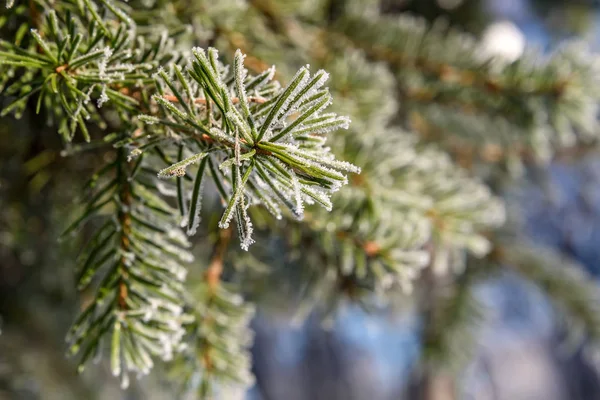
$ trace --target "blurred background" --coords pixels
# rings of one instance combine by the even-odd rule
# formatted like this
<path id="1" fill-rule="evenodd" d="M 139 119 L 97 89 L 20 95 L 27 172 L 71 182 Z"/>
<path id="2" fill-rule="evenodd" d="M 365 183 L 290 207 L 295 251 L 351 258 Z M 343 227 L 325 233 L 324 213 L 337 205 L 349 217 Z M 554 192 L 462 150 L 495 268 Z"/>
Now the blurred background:
<path id="1" fill-rule="evenodd" d="M 136 386 L 124 394 L 100 367 L 79 377 L 71 361 L 65 358 L 64 334 L 76 309 L 77 294 L 70 283 L 79 242 L 58 243 L 56 237 L 63 228 L 80 183 L 97 165 L 93 157 L 75 160 L 61 157 L 59 136 L 45 134 L 46 127 L 31 115 L 19 120 L 1 119 L 0 129 L 0 399 L 169 399 L 167 392 L 162 392 L 161 379 L 144 381 L 144 388 Z M 348 304 L 336 313 L 331 329 L 325 330 L 317 316 L 309 317 L 302 326 L 294 326 L 286 312 L 270 313 L 260 309 L 252 325 L 257 335 L 252 352 L 257 383 L 245 397 L 254 400 L 349 400 L 412 399 L 420 383 L 412 372 L 419 355 L 419 321 L 408 313 L 369 313 Z M 531 285 L 509 274 L 478 285 L 477 294 L 485 306 L 486 316 L 472 360 L 460 377 L 460 398 L 478 400 L 574 400 L 600 399 L 600 375 L 578 348 L 566 346 L 547 299 Z M 526 44 L 547 51 L 567 38 L 580 37 L 600 51 L 600 6 L 594 0 L 384 0 L 382 6 L 386 13 L 412 12 L 432 21 L 442 17 L 481 38 L 491 51 L 501 52 L 510 58 L 518 57 Z M 525 210 L 524 233 L 538 243 L 550 246 L 580 261 L 596 278 L 600 273 L 600 157 L 591 155 L 574 160 L 557 161 L 549 166 L 543 184 L 533 178 L 509 198 Z"/>

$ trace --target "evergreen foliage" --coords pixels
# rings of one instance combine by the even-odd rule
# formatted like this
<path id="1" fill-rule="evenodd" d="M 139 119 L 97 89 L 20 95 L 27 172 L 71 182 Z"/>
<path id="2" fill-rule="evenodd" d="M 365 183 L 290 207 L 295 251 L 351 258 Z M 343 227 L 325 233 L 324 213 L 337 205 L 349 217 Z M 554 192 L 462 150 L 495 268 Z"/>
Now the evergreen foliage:
<path id="1" fill-rule="evenodd" d="M 78 290 L 94 290 L 69 332 L 70 353 L 77 356 L 80 371 L 94 358 L 108 353 L 112 371 L 126 388 L 131 374 L 146 375 L 158 361 L 168 361 L 184 392 L 196 392 L 200 398 L 218 397 L 229 386 L 249 387 L 253 382 L 248 350 L 252 340 L 249 323 L 265 289 L 258 283 L 284 265 L 299 298 L 299 318 L 316 308 L 331 316 L 342 302 L 355 301 L 366 307 L 410 303 L 424 316 L 425 360 L 443 369 L 460 361 L 481 310 L 471 292 L 474 284 L 510 267 L 539 285 L 591 339 L 597 339 L 600 323 L 596 309 L 596 288 L 578 276 L 565 275 L 560 265 L 550 272 L 544 265 L 558 263 L 555 256 L 543 257 L 526 245 L 516 245 L 513 225 L 506 223 L 503 183 L 517 178 L 522 165 L 547 162 L 565 147 L 595 144 L 599 130 L 597 116 L 599 94 L 596 57 L 580 46 L 568 46 L 545 58 L 531 54 L 513 62 L 483 55 L 476 39 L 440 24 L 431 26 L 411 16 L 382 16 L 376 1 L 335 1 L 339 8 L 329 7 L 329 1 L 196 1 L 189 7 L 181 2 L 96 0 L 33 0 L 27 5 L 16 1 L 0 16 L 0 90 L 5 101 L 1 115 L 24 116 L 29 107 L 63 137 L 64 156 L 109 149 L 111 155 L 85 185 L 83 209 L 64 233 L 65 237 L 92 229 L 75 274 Z M 213 247 L 212 254 L 198 254 L 192 245 Z M 228 243 L 233 239 L 232 220 L 241 251 Z"/>

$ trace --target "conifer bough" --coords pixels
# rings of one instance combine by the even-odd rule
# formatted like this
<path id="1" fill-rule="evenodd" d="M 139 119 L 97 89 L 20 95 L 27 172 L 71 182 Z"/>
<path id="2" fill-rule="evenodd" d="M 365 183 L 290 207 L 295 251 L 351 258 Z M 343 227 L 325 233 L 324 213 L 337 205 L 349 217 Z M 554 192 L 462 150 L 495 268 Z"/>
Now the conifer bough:
<path id="1" fill-rule="evenodd" d="M 76 279 L 78 288 L 95 292 L 68 332 L 69 352 L 78 357 L 79 371 L 109 348 L 111 370 L 126 388 L 132 375 L 146 375 L 157 361 L 170 361 L 171 369 L 185 391 L 194 391 L 202 398 L 223 398 L 224 387 L 252 385 L 249 322 L 254 313 L 252 280 L 247 271 L 271 258 L 270 272 L 282 264 L 301 294 L 298 315 L 304 316 L 319 304 L 330 314 L 346 298 L 366 306 L 413 293 L 426 318 L 425 352 L 428 357 L 453 359 L 464 350 L 465 326 L 477 319 L 477 301 L 470 291 L 486 268 L 472 269 L 474 262 L 500 271 L 504 261 L 512 263 L 551 295 L 595 337 L 599 331 L 592 289 L 574 290 L 584 279 L 566 279 L 530 264 L 547 264 L 528 250 L 501 259 L 495 230 L 505 222 L 505 204 L 487 183 L 499 173 L 492 165 L 485 165 L 486 182 L 473 177 L 480 170 L 461 168 L 451 156 L 454 146 L 496 146 L 505 162 L 532 150 L 535 160 L 547 160 L 555 148 L 597 138 L 597 67 L 584 52 L 562 51 L 541 65 L 526 57 L 509 65 L 478 57 L 478 45 L 471 37 L 408 17 L 381 16 L 377 1 L 346 0 L 338 15 L 319 22 L 331 1 L 293 2 L 250 2 L 248 11 L 237 2 L 201 2 L 197 14 L 162 1 L 129 4 L 110 0 L 32 0 L 28 5 L 7 3 L 9 9 L 0 18 L 0 30 L 12 33 L 10 40 L 0 40 L 0 92 L 5 102 L 0 115 L 22 116 L 28 104 L 62 135 L 68 155 L 85 150 L 110 152 L 85 186 L 83 211 L 64 233 L 69 236 L 88 223 L 94 232 L 80 255 Z M 304 64 L 311 57 L 332 76 L 321 69 L 300 68 L 283 86 L 275 78 L 275 68 L 233 50 L 254 40 L 256 54 L 268 54 L 282 67 Z M 222 62 L 214 48 L 191 47 L 203 34 L 182 24 L 220 26 L 214 37 L 226 36 L 232 62 Z M 195 234 L 214 250 L 195 261 L 208 266 L 196 277 L 190 239 Z M 444 294 L 418 277 L 425 268 L 427 277 L 440 276 L 455 290 Z M 217 221 L 201 223 L 202 205 L 219 199 Z M 286 24 L 274 3 L 296 17 L 297 24 Z M 242 252 L 231 247 L 233 220 L 237 231 Z M 256 37 L 271 29 L 277 32 L 275 41 Z M 395 100 L 399 86 L 403 102 L 400 111 Z M 336 108 L 350 114 L 354 121 L 333 112 Z M 338 160 L 334 152 L 362 167 Z M 266 285 L 271 292 L 288 285 Z"/>
<path id="2" fill-rule="evenodd" d="M 262 204 L 279 220 L 282 216 L 282 207 L 298 218 L 303 218 L 304 203 L 317 203 L 331 210 L 330 195 L 347 182 L 346 172 L 360 173 L 360 169 L 350 163 L 336 160 L 323 140 L 311 140 L 329 131 L 348 127 L 349 119 L 323 112 L 331 102 L 331 95 L 323 86 L 329 75 L 321 69 L 311 76 L 307 67 L 302 67 L 284 89 L 273 79 L 274 67 L 256 76 L 249 76 L 243 64 L 244 55 L 238 50 L 235 55 L 232 71 L 219 63 L 216 50 L 195 48 L 188 68 L 184 71 L 176 66 L 171 77 L 162 69 L 156 74 L 158 93 L 152 97 L 162 108 L 164 114 L 159 118 L 147 115 L 141 116 L 144 121 L 154 124 L 177 124 L 184 133 L 183 140 L 194 141 L 197 152 L 161 170 L 158 174 L 158 178 L 183 177 L 191 164 L 199 164 L 186 217 L 188 234 L 193 234 L 198 226 L 202 185 L 209 170 L 219 189 L 226 207 L 219 223 L 220 228 L 228 228 L 231 220 L 235 218 L 242 248 L 247 250 L 252 242 L 252 224 L 246 210 L 251 203 Z M 252 98 L 261 100 L 249 102 L 248 91 L 253 94 Z"/>
<path id="3" fill-rule="evenodd" d="M 337 160 L 326 145 L 325 134 L 349 126 L 349 119 L 326 111 L 332 99 L 325 85 L 329 75 L 321 69 L 312 75 L 308 66 L 301 68 L 285 87 L 274 80 L 274 66 L 254 76 L 244 66 L 244 56 L 238 49 L 231 65 L 222 64 L 215 49 L 194 48 L 191 52 L 179 51 L 167 33 L 140 35 L 121 2 L 83 0 L 56 2 L 42 19 L 29 14 L 30 35 L 0 43 L 0 61 L 3 94 L 14 98 L 1 112 L 21 116 L 30 98 L 35 98 L 36 112 L 45 114 L 51 123 L 56 121 L 65 143 L 70 143 L 78 130 L 91 148 L 106 142 L 116 149 L 116 158 L 100 170 L 87 185 L 88 200 L 84 211 L 64 233 L 72 234 L 90 219 L 102 221 L 83 252 L 77 277 L 78 289 L 95 287 L 96 297 L 84 308 L 68 334 L 71 354 L 79 354 L 80 372 L 90 359 L 101 355 L 104 342 L 109 343 L 111 370 L 127 388 L 130 374 L 147 375 L 158 358 L 168 362 L 178 353 L 196 371 L 203 368 L 200 391 L 207 395 L 208 378 L 248 384 L 250 363 L 244 349 L 249 345 L 247 327 L 253 309 L 212 278 L 198 299 L 191 299 L 184 286 L 187 266 L 193 258 L 181 226 L 190 236 L 198 230 L 205 181 L 212 180 L 225 207 L 218 226 L 226 231 L 235 219 L 241 248 L 247 250 L 254 241 L 249 206 L 261 204 L 279 220 L 284 216 L 303 217 L 305 204 L 317 203 L 329 211 L 333 208 L 330 196 L 348 182 L 347 173 L 360 173 L 359 167 Z M 178 210 L 162 198 L 175 193 Z M 19 5 L 13 11 L 14 18 L 28 13 Z M 94 137 L 103 129 L 111 132 L 99 138 Z M 161 162 L 168 164 L 156 171 Z"/>

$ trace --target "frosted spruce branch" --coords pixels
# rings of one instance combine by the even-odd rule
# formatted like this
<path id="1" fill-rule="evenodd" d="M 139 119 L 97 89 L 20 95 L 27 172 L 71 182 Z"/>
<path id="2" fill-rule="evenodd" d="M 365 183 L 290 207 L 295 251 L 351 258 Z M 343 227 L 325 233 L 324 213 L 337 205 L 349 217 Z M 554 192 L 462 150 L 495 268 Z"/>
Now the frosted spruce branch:
<path id="1" fill-rule="evenodd" d="M 79 148 L 97 149 L 103 143 L 116 149 L 117 161 L 106 159 L 79 223 L 93 218 L 94 237 L 86 247 L 77 279 L 83 289 L 93 286 L 95 295 L 74 325 L 68 339 L 82 365 L 109 346 L 112 369 L 126 385 L 130 373 L 145 374 L 155 362 L 177 356 L 177 374 L 202 397 L 223 395 L 215 386 L 250 385 L 249 358 L 251 306 L 241 301 L 250 289 L 217 279 L 213 261 L 197 286 L 188 281 L 192 294 L 182 289 L 188 255 L 184 231 L 191 235 L 200 230 L 201 203 L 213 188 L 221 199 L 220 234 L 231 232 L 234 219 L 244 250 L 258 237 L 252 230 L 287 240 L 286 251 L 267 249 L 269 243 L 242 256 L 269 259 L 273 252 L 287 268 L 292 257 L 302 278 L 292 281 L 309 298 L 301 312 L 323 304 L 333 314 L 340 299 L 374 304 L 423 289 L 417 278 L 426 268 L 451 280 L 460 275 L 470 254 L 480 258 L 492 247 L 488 234 L 505 220 L 502 203 L 487 186 L 456 165 L 450 157 L 405 132 L 391 128 L 400 111 L 421 117 L 427 127 L 440 130 L 442 139 L 459 137 L 471 143 L 498 141 L 503 150 L 528 147 L 542 155 L 551 147 L 594 136 L 596 99 L 593 61 L 562 52 L 541 69 L 527 60 L 486 68 L 474 56 L 477 45 L 466 37 L 408 20 L 361 18 L 345 15 L 334 28 L 342 35 L 321 35 L 322 45 L 309 49 L 334 77 L 326 89 L 327 72 L 302 68 L 285 86 L 274 80 L 275 68 L 254 68 L 256 75 L 246 70 L 252 60 L 237 52 L 229 64 L 220 62 L 214 49 L 179 50 L 184 21 L 209 30 L 212 22 L 236 25 L 236 29 L 215 31 L 215 42 L 245 48 L 255 33 L 265 31 L 264 20 L 232 4 L 217 13 L 209 1 L 199 17 L 183 14 L 169 2 L 157 2 L 142 11 L 120 1 L 53 1 L 54 12 L 34 0 L 32 5 L 45 12 L 27 16 L 27 6 L 17 5 L 20 19 L 30 18 L 33 32 L 20 28 L 11 41 L 0 41 L 0 85 L 8 113 L 20 116 L 31 105 L 59 130 L 66 142 L 80 140 L 75 131 L 92 144 L 69 144 L 68 154 Z M 432 336 L 434 347 L 453 356 L 475 307 L 457 278 L 457 295 L 442 299 L 441 336 Z M 527 275 L 563 302 L 585 325 L 597 325 L 586 292 L 569 291 L 577 282 L 535 270 Z M 275 51 L 255 53 L 279 58 L 278 71 L 303 59 L 306 43 L 317 43 L 302 37 Z M 282 32 L 292 35 L 274 9 L 262 9 Z M 354 123 L 329 111 L 332 94 L 339 109 L 351 114 Z M 394 100 L 397 82 L 403 91 L 401 111 Z M 351 132 L 326 139 L 325 134 L 348 127 Z M 332 154 L 342 154 L 363 169 L 337 160 Z M 326 32 L 314 25 L 300 33 Z M 290 215 L 303 221 L 274 221 Z M 250 7 L 268 7 L 265 2 L 253 2 Z M 303 211 L 310 202 L 323 206 Z M 304 18 L 297 28 L 314 22 Z M 173 29 L 156 28 L 163 23 Z"/>
<path id="2" fill-rule="evenodd" d="M 152 74 L 162 62 L 176 61 L 180 56 L 173 48 L 173 40 L 168 38 L 166 31 L 162 35 L 145 37 L 137 35 L 136 27 L 115 4 L 108 3 L 115 19 L 108 25 L 102 21 L 95 10 L 98 6 L 90 2 L 84 2 L 86 6 L 78 12 L 68 8 L 61 14 L 51 9 L 46 15 L 41 26 L 30 30 L 30 34 L 23 42 L 26 46 L 0 40 L 0 69 L 2 76 L 0 87 L 4 95 L 15 98 L 0 111 L 2 116 L 12 113 L 19 118 L 31 96 L 37 96 L 35 111 L 39 114 L 43 108 L 50 124 L 57 123 L 59 131 L 66 142 L 70 142 L 78 129 L 86 141 L 91 141 L 88 125 L 92 122 L 100 127 L 106 128 L 99 110 L 105 103 L 110 103 L 111 108 L 130 114 L 148 106 L 148 99 L 154 88 Z M 129 96 L 130 92 L 135 92 L 136 96 Z"/>
<path id="3" fill-rule="evenodd" d="M 183 392 L 196 392 L 200 399 L 226 397 L 222 392 L 226 388 L 244 391 L 254 383 L 254 378 L 251 372 L 251 359 L 249 349 L 253 340 L 253 333 L 249 328 L 249 324 L 254 314 L 254 306 L 245 303 L 237 288 L 221 280 L 228 246 L 232 235 L 232 229 L 222 229 L 219 234 L 209 265 L 204 272 L 202 282 L 194 289 L 190 307 L 191 313 L 195 316 L 194 323 L 188 326 L 186 340 L 189 344 L 173 367 L 171 372 L 183 385 Z"/>
<path id="4" fill-rule="evenodd" d="M 286 88 L 273 80 L 274 67 L 253 76 L 245 70 L 241 53 L 235 55 L 233 66 L 221 65 L 214 50 L 193 49 L 191 62 L 186 63 L 169 32 L 141 31 L 125 12 L 128 8 L 120 3 L 84 0 L 74 5 L 58 1 L 53 11 L 33 16 L 32 29 L 13 42 L 0 41 L 1 94 L 10 100 L 1 113 L 21 116 L 28 104 L 34 103 L 36 113 L 44 115 L 50 125 L 56 125 L 65 142 L 77 141 L 76 131 L 91 145 L 71 143 L 65 154 L 108 145 L 116 149 L 116 160 L 108 162 L 91 181 L 85 209 L 65 234 L 72 234 L 84 223 L 94 224 L 95 234 L 85 249 L 76 277 L 80 290 L 92 288 L 95 298 L 84 307 L 68 334 L 70 353 L 78 356 L 80 372 L 91 359 L 100 359 L 103 349 L 109 346 L 111 370 L 126 388 L 130 374 L 147 375 L 157 360 L 169 361 L 176 355 L 186 361 L 194 376 L 202 375 L 201 393 L 218 383 L 236 382 L 246 385 L 251 381 L 247 349 L 251 336 L 247 328 L 253 307 L 240 304 L 227 284 L 210 285 L 192 301 L 184 289 L 186 270 L 183 265 L 190 261 L 189 245 L 178 224 L 192 235 L 199 226 L 202 195 L 205 180 L 212 179 L 226 206 L 219 225 L 225 229 L 235 218 L 242 247 L 246 249 L 253 241 L 248 206 L 260 203 L 279 219 L 287 213 L 302 217 L 304 205 L 316 202 L 331 210 L 330 195 L 347 182 L 347 172 L 358 172 L 358 167 L 336 160 L 325 143 L 324 133 L 347 127 L 350 119 L 324 112 L 332 99 L 324 85 L 328 75 L 322 70 L 313 75 L 303 67 Z M 178 211 L 161 197 L 177 194 Z M 189 362 L 188 354 L 202 355 L 202 363 Z M 157 179 L 175 177 L 174 185 Z M 187 172 L 192 164 L 198 164 L 192 175 Z M 169 164 L 158 172 L 159 163 Z M 168 66 L 171 76 L 160 68 Z"/>
<path id="5" fill-rule="evenodd" d="M 326 37 L 337 42 L 344 41 L 348 46 L 362 49 L 374 58 L 385 62 L 397 76 L 403 100 L 405 114 L 417 114 L 427 123 L 428 131 L 437 131 L 436 141 L 446 144 L 461 138 L 468 143 L 480 146 L 492 143 L 501 150 L 513 153 L 514 148 L 524 149 L 534 156 L 535 161 L 548 161 L 556 148 L 572 146 L 578 142 L 588 143 L 597 139 L 598 129 L 597 115 L 599 100 L 598 61 L 588 48 L 578 43 L 569 43 L 548 56 L 530 50 L 513 63 L 488 55 L 475 38 L 440 22 L 431 25 L 421 19 L 403 15 L 397 17 L 379 15 L 368 17 L 351 14 L 341 18 Z M 516 150 L 512 156 L 516 160 L 519 155 Z"/>
<path id="6" fill-rule="evenodd" d="M 386 140 L 365 146 L 356 135 L 345 139 L 345 151 L 362 153 L 362 175 L 353 176 L 348 187 L 336 195 L 336 208 L 326 215 L 319 209 L 311 210 L 302 222 L 285 228 L 280 234 L 289 242 L 289 261 L 302 263 L 316 278 L 302 281 L 300 286 L 306 298 L 296 316 L 300 321 L 315 307 L 333 314 L 339 303 L 348 300 L 368 305 L 387 303 L 398 296 L 418 295 L 422 286 L 419 279 L 425 269 L 427 274 L 449 277 L 463 273 L 469 255 L 479 259 L 487 255 L 493 245 L 485 233 L 500 227 L 504 223 L 505 215 L 504 205 L 483 183 L 471 177 L 435 146 L 421 144 L 416 136 L 394 130 L 388 130 Z"/>
<path id="7" fill-rule="evenodd" d="M 165 117 L 143 115 L 139 118 L 146 123 L 180 128 L 184 137 L 194 139 L 200 151 L 160 171 L 159 178 L 181 177 L 186 174 L 186 167 L 199 163 L 190 199 L 180 199 L 180 204 L 185 204 L 188 234 L 194 234 L 199 221 L 201 190 L 204 181 L 209 174 L 215 183 L 226 206 L 219 225 L 226 229 L 235 218 L 242 248 L 247 250 L 252 241 L 252 225 L 247 210 L 249 204 L 262 204 L 279 220 L 282 216 L 282 208 L 297 218 L 302 218 L 305 204 L 318 203 L 329 211 L 332 207 L 330 195 L 348 182 L 346 172 L 357 173 L 361 170 L 350 163 L 336 160 L 325 143 L 324 134 L 348 126 L 349 119 L 324 111 L 331 102 L 331 97 L 327 89 L 323 87 L 328 75 L 322 69 L 311 76 L 308 68 L 301 68 L 284 89 L 273 79 L 274 67 L 254 76 L 249 75 L 243 64 L 244 55 L 236 51 L 233 66 L 225 66 L 219 63 L 216 49 L 203 50 L 196 47 L 187 69 L 174 66 L 171 76 L 165 71 L 158 71 L 157 81 L 160 93 L 153 98 L 164 109 Z"/>
<path id="8" fill-rule="evenodd" d="M 124 150 L 119 150 L 117 159 L 99 172 L 92 182 L 91 197 L 84 212 L 66 231 L 64 235 L 69 235 L 90 219 L 100 219 L 99 227 L 84 251 L 77 277 L 78 289 L 95 288 L 95 299 L 82 311 L 68 334 L 71 354 L 80 354 L 78 370 L 82 371 L 88 361 L 101 356 L 104 342 L 110 342 L 110 362 L 113 375 L 120 376 L 123 388 L 129 386 L 129 374 L 145 375 L 152 369 L 155 357 L 169 361 L 179 349 L 185 332 L 183 325 L 190 322 L 190 317 L 183 312 L 184 282 L 187 271 L 184 265 L 192 261 L 192 255 L 187 250 L 189 244 L 172 217 L 174 210 L 166 203 L 143 181 L 136 179 L 136 169 L 128 167 Z"/>

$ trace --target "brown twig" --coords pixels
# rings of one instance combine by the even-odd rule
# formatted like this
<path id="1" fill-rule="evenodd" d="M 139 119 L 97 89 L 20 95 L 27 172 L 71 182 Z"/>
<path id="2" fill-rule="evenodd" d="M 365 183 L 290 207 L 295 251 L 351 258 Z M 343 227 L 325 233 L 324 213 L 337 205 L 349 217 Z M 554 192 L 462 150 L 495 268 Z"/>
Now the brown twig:
<path id="1" fill-rule="evenodd" d="M 30 0 L 28 3 L 29 13 L 31 18 L 32 24 L 35 29 L 39 29 L 39 27 L 41 24 L 41 18 L 42 16 L 34 0 Z M 42 35 L 41 31 L 39 35 Z"/>
<path id="2" fill-rule="evenodd" d="M 219 283 L 223 268 L 224 257 L 232 236 L 231 228 L 219 230 L 219 237 L 216 242 L 211 261 L 205 273 L 205 278 L 207 283 L 212 291 L 216 289 Z"/>
<path id="3" fill-rule="evenodd" d="M 119 193 L 119 199 L 122 204 L 122 206 L 118 213 L 118 219 L 122 229 L 120 244 L 123 254 L 127 254 L 130 248 L 130 242 L 129 237 L 131 230 L 131 217 L 128 211 L 124 211 L 129 209 L 132 201 L 129 185 L 127 181 L 127 177 L 122 169 L 122 164 L 119 164 L 119 175 L 122 183 L 120 192 Z M 119 270 L 120 276 L 118 286 L 118 295 L 117 299 L 118 305 L 121 310 L 127 310 L 127 305 L 128 289 L 125 281 L 128 275 L 126 267 L 127 258 L 123 255 L 120 260 Z M 122 150 L 120 156 L 125 157 L 124 153 Z"/>
<path id="4" fill-rule="evenodd" d="M 219 229 L 219 236 L 215 244 L 211 261 L 205 273 L 205 279 L 208 285 L 210 293 L 209 297 L 207 301 L 207 307 L 213 300 L 214 294 L 219 285 L 221 275 L 223 271 L 223 266 L 225 254 L 231 239 L 232 233 L 231 228 Z M 206 339 L 202 339 L 202 344 L 201 348 L 203 349 L 200 359 L 204 368 L 207 373 L 211 372 L 213 368 L 212 349 L 211 345 Z M 209 326 L 214 324 L 214 320 L 212 316 L 207 316 L 203 322 Z M 209 390 L 206 386 L 204 389 Z"/>

